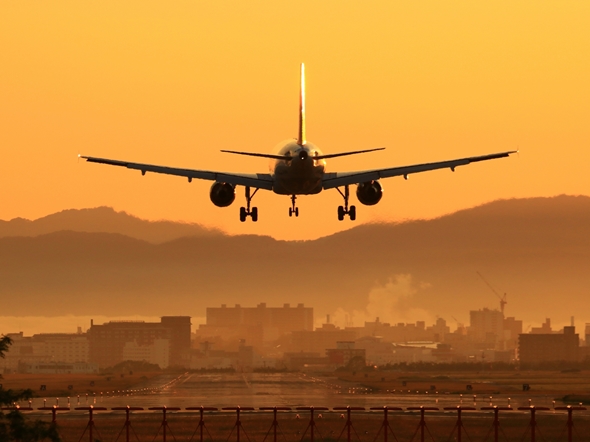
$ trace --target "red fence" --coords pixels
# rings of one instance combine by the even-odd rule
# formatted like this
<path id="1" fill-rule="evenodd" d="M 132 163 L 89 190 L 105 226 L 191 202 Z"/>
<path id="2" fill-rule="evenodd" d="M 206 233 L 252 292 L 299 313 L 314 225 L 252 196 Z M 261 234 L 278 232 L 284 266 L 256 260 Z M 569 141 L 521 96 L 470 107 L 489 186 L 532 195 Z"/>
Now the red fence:
<path id="1" fill-rule="evenodd" d="M 64 442 L 131 441 L 225 441 L 248 442 L 285 441 L 289 442 L 344 441 L 390 442 L 395 441 L 501 441 L 575 441 L 590 440 L 590 415 L 579 413 L 587 408 L 576 406 L 548 408 L 531 406 L 517 408 L 493 406 L 480 408 L 460 406 L 440 408 L 434 407 L 375 407 L 368 409 L 357 407 L 265 407 L 257 409 L 249 407 L 189 407 L 183 410 L 176 407 L 153 407 L 146 410 L 140 407 L 115 407 L 110 409 L 94 406 L 70 408 L 57 406 L 38 408 L 52 413 L 34 417 L 45 419 L 51 418 L 50 424 L 55 425 Z M 33 407 L 3 408 L 34 412 Z"/>

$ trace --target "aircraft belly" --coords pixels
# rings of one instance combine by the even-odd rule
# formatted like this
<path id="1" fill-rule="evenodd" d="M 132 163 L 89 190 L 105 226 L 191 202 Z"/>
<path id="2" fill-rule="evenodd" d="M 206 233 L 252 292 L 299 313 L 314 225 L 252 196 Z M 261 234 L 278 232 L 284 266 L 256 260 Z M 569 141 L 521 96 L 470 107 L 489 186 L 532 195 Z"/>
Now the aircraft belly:
<path id="1" fill-rule="evenodd" d="M 314 168 L 315 170 L 304 171 L 300 170 L 293 170 L 293 167 L 279 165 L 275 168 L 273 189 L 274 193 L 285 195 L 297 195 L 316 194 L 322 192 L 322 187 L 323 167 Z"/>

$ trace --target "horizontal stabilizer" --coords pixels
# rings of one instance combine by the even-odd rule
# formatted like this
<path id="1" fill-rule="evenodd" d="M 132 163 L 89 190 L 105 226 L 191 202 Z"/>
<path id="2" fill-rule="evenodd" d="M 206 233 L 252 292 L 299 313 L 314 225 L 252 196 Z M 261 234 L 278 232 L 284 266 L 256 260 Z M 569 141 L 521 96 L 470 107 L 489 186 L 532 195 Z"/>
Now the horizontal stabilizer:
<path id="1" fill-rule="evenodd" d="M 280 160 L 290 160 L 291 158 L 290 156 L 259 153 L 241 152 L 239 151 L 221 150 L 221 152 L 241 155 L 259 157 Z"/>
<path id="2" fill-rule="evenodd" d="M 259 157 L 272 159 L 279 160 L 290 161 L 293 157 L 289 155 L 280 155 L 260 153 L 243 152 L 239 151 L 221 150 L 221 152 L 241 155 Z M 314 160 L 320 160 L 337 157 L 358 154 L 382 150 L 386 149 L 383 147 L 381 148 L 377 148 L 365 150 L 339 153 L 322 155 L 313 155 Z"/>
<path id="3" fill-rule="evenodd" d="M 329 154 L 324 155 L 314 156 L 315 159 L 326 159 L 338 157 L 351 155 L 364 153 L 383 150 L 386 148 L 384 147 L 380 147 L 382 148 L 376 148 L 364 150 L 339 153 Z"/>

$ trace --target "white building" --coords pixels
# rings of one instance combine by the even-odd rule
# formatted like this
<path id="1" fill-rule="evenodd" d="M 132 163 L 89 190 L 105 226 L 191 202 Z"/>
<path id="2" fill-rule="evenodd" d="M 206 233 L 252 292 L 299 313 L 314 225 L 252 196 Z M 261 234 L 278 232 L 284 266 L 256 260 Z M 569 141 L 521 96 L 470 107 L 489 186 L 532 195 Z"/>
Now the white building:
<path id="1" fill-rule="evenodd" d="M 63 333 L 47 334 L 37 334 L 30 337 L 25 337 L 21 331 L 20 333 L 16 333 L 6 334 L 11 338 L 13 343 L 5 354 L 5 358 L 0 360 L 0 371 L 8 371 L 15 372 L 24 370 L 28 367 L 41 363 L 85 364 L 89 362 L 89 343 L 86 334 L 82 333 L 72 334 Z"/>
<path id="2" fill-rule="evenodd" d="M 157 364 L 162 369 L 169 367 L 170 341 L 167 339 L 155 339 L 151 345 L 139 345 L 136 341 L 126 342 L 123 348 L 123 360 L 141 361 L 145 361 L 152 364 Z"/>

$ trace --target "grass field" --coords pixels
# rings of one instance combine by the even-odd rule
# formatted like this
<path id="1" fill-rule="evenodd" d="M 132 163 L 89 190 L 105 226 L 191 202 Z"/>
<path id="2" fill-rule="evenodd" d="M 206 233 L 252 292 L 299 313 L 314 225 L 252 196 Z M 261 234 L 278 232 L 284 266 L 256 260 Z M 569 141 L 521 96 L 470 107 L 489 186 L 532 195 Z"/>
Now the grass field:
<path id="1" fill-rule="evenodd" d="M 438 391 L 442 393 L 458 393 L 484 395 L 505 394 L 516 395 L 520 393 L 527 394 L 544 394 L 556 397 L 562 397 L 566 395 L 590 395 L 590 372 L 586 371 L 571 372 L 549 371 L 515 371 L 485 372 L 449 372 L 429 373 L 377 371 L 365 372 L 341 372 L 337 374 L 338 379 L 350 382 L 356 382 L 368 388 L 384 391 Z M 529 392 L 523 392 L 523 384 L 528 384 L 530 388 Z"/>

